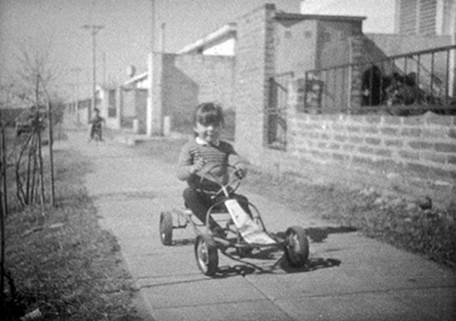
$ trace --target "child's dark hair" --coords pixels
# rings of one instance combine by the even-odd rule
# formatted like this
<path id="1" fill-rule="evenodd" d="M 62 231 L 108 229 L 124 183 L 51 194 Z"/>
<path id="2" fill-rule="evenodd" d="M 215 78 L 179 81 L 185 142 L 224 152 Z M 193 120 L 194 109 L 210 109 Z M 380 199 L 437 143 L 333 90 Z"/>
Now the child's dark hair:
<path id="1" fill-rule="evenodd" d="M 224 120 L 223 111 L 220 105 L 210 102 L 205 102 L 207 103 L 202 103 L 198 105 L 194 113 L 194 118 L 193 120 L 194 124 L 199 123 L 205 126 L 212 124 L 217 124 L 224 125 Z"/>

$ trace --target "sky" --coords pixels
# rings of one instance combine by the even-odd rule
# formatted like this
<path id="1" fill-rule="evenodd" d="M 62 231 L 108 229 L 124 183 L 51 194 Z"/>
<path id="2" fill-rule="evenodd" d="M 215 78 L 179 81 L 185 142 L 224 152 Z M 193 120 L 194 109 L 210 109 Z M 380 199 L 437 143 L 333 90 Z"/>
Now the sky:
<path id="1" fill-rule="evenodd" d="M 90 93 L 92 77 L 92 38 L 89 31 L 81 27 L 86 24 L 104 26 L 96 35 L 97 80 L 118 83 L 127 80 L 127 67 L 131 65 L 135 66 L 138 74 L 146 70 L 147 54 L 150 50 L 152 23 L 152 0 L 0 0 L 0 81 L 5 82 L 18 68 L 17 57 L 23 47 L 30 51 L 47 51 L 51 58 L 52 63 L 62 76 L 60 86 L 68 93 L 76 82 L 81 96 Z M 165 51 L 174 52 L 208 34 L 264 3 L 275 2 L 277 8 L 286 12 L 300 13 L 301 0 L 155 0 L 155 47 L 159 45 L 159 34 L 162 24 L 165 23 Z M 363 15 L 370 14 L 365 23 L 368 27 L 371 20 L 376 20 L 380 27 L 377 31 L 392 32 L 393 18 L 394 14 L 387 10 L 379 10 L 370 6 L 369 3 L 383 4 L 393 4 L 395 0 L 364 0 L 307 0 L 305 7 L 310 13 L 318 13 Z M 391 26 L 390 31 L 384 24 Z"/>
<path id="2" fill-rule="evenodd" d="M 395 0 L 304 0 L 301 5 L 301 10 L 307 13 L 311 13 L 335 15 L 353 15 L 364 16 L 368 18 L 363 23 L 363 31 L 366 33 L 394 33 L 394 28 Z"/>

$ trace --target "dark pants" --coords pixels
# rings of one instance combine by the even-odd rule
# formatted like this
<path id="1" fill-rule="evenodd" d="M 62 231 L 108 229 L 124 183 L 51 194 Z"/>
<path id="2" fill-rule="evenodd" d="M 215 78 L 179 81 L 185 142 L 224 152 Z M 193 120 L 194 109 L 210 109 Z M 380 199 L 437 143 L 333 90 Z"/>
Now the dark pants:
<path id="1" fill-rule="evenodd" d="M 102 138 L 102 129 L 100 125 L 94 124 L 91 127 L 90 135 L 90 139 L 94 139 L 96 134 L 97 136 L 98 134 L 98 138 L 101 142 Z"/>
<path id="2" fill-rule="evenodd" d="M 224 198 L 220 195 L 213 199 L 211 197 L 212 195 L 202 192 L 196 190 L 189 187 L 184 190 L 183 195 L 186 205 L 205 225 L 206 221 L 207 212 L 210 207 L 219 201 L 220 201 Z M 250 211 L 248 207 L 248 200 L 245 196 L 237 194 L 231 194 L 231 198 L 236 199 L 245 211 L 250 214 Z M 216 226 L 216 222 L 210 219 L 210 223 L 211 227 Z"/>

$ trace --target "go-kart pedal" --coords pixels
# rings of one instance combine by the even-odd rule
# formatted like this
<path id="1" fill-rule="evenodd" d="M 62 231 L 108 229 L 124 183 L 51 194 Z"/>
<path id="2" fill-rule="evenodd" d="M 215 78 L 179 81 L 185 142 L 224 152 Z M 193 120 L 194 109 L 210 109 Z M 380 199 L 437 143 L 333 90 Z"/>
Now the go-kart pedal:
<path id="1" fill-rule="evenodd" d="M 219 226 L 215 226 L 211 228 L 211 229 L 213 236 L 225 239 L 227 235 L 227 232 L 221 227 Z"/>

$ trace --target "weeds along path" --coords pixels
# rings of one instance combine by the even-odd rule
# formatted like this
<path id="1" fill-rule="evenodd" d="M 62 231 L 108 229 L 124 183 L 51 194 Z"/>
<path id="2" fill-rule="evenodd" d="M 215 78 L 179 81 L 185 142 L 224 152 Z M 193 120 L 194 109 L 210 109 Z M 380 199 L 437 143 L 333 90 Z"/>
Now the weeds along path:
<path id="1" fill-rule="evenodd" d="M 100 227 L 92 200 L 88 197 L 83 180 L 93 169 L 86 156 L 72 149 L 72 142 L 57 141 L 55 147 L 57 204 L 56 208 L 33 206 L 22 209 L 17 207 L 14 212 L 10 212 L 6 227 L 6 239 L 7 267 L 15 284 L 10 285 L 8 294 L 14 300 L 7 300 L 7 309 L 0 314 L 3 320 L 64 320 L 99 320 L 124 318 L 130 320 L 138 320 L 131 301 L 132 297 L 135 293 L 132 280 L 125 268 L 117 242 L 112 233 L 108 233 Z"/>

